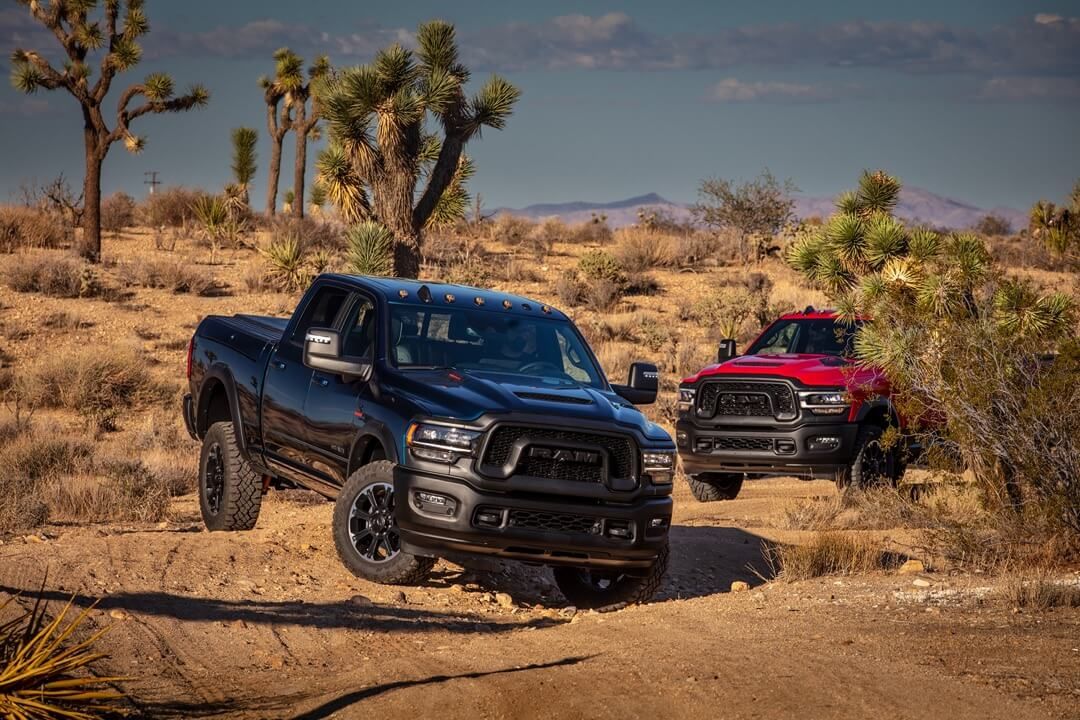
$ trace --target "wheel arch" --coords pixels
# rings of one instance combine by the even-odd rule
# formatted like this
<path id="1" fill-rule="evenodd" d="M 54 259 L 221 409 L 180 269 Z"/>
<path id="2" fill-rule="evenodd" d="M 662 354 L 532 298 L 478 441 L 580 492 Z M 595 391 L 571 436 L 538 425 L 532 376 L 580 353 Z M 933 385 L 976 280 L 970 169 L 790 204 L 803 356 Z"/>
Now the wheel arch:
<path id="1" fill-rule="evenodd" d="M 365 465 L 375 460 L 383 459 L 398 463 L 396 445 L 385 428 L 367 428 L 359 433 L 354 440 L 350 454 L 346 477 Z"/>

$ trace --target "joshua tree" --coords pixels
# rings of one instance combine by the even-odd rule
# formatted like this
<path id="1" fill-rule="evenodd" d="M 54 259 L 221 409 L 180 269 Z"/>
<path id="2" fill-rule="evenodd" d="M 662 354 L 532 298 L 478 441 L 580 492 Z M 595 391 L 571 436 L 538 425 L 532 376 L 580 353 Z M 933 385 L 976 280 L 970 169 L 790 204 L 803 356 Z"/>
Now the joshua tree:
<path id="1" fill-rule="evenodd" d="M 294 190 L 297 198 L 304 198 L 308 135 L 318 131 L 317 124 L 321 118 L 318 100 L 312 93 L 312 85 L 330 72 L 330 64 L 327 56 L 319 56 L 308 71 L 309 83 L 297 85 L 291 96 L 295 110 L 293 121 L 295 141 Z M 294 203 L 293 212 L 298 217 L 304 217 L 304 202 Z M 309 99 L 311 103 L 310 116 L 307 107 Z"/>
<path id="2" fill-rule="evenodd" d="M 62 71 L 57 69 L 37 51 L 18 48 L 12 54 L 12 83 L 18 89 L 29 94 L 41 88 L 46 90 L 65 89 L 78 101 L 83 116 L 85 160 L 83 232 L 79 254 L 95 263 L 101 256 L 101 171 L 103 162 L 112 144 L 122 139 L 130 152 L 137 153 L 143 148 L 144 139 L 131 133 L 130 122 L 145 114 L 184 111 L 203 106 L 208 100 L 208 92 L 201 86 L 192 86 L 185 95 L 176 96 L 172 79 L 167 74 L 151 73 L 140 83 L 130 85 L 120 94 L 114 128 L 107 127 L 102 105 L 116 76 L 136 65 L 141 59 L 142 49 L 136 40 L 150 31 L 142 0 L 104 0 L 102 17 L 93 21 L 90 16 L 99 6 L 98 0 L 17 0 L 28 8 L 30 15 L 56 37 L 66 56 Z M 104 49 L 97 70 L 97 80 L 91 84 L 90 54 Z M 139 96 L 143 101 L 134 107 L 129 106 Z"/>
<path id="3" fill-rule="evenodd" d="M 234 128 L 231 135 L 232 145 L 232 162 L 231 167 L 235 188 L 244 205 L 249 205 L 249 193 L 250 185 L 256 172 L 256 153 L 257 133 L 256 129 L 245 127 Z"/>
<path id="4" fill-rule="evenodd" d="M 396 45 L 379 52 L 372 64 L 343 70 L 327 77 L 317 91 L 330 134 L 330 146 L 319 156 L 319 176 L 332 200 L 349 222 L 370 218 L 384 225 L 393 235 L 393 273 L 398 276 L 417 277 L 420 267 L 422 230 L 452 202 L 463 213 L 468 201 L 461 184 L 472 167 L 463 156 L 464 146 L 486 126 L 501 130 L 521 92 L 499 76 L 492 76 L 471 99 L 463 92 L 470 73 L 459 61 L 454 26 L 442 21 L 432 21 L 418 26 L 416 54 Z M 442 132 L 432 134 L 425 129 L 425 118 L 430 114 Z"/>
<path id="5" fill-rule="evenodd" d="M 1030 230 L 1033 237 L 1042 238 L 1052 251 L 1060 255 L 1067 255 L 1080 245 L 1080 180 L 1078 180 L 1073 189 L 1069 199 L 1071 205 L 1058 207 L 1053 202 L 1039 201 L 1030 210 Z"/>
<path id="6" fill-rule="evenodd" d="M 264 91 L 264 98 L 267 108 L 267 126 L 271 141 L 271 154 L 269 170 L 266 213 L 270 216 L 275 216 L 280 170 L 282 146 L 285 135 L 293 127 L 294 113 L 292 94 L 302 83 L 302 59 L 287 48 L 281 48 L 274 53 L 275 67 L 274 79 L 264 76 L 259 81 Z"/>
<path id="7" fill-rule="evenodd" d="M 984 241 L 970 232 L 944 236 L 928 230 L 908 228 L 892 216 L 901 186 L 897 180 L 881 171 L 863 174 L 857 191 L 840 196 L 837 213 L 814 233 L 790 247 L 787 261 L 834 300 L 844 321 L 866 318 L 854 338 L 856 360 L 884 370 L 906 418 L 945 417 L 944 425 L 934 429 L 942 447 L 961 455 L 991 498 L 1024 513 L 1024 497 L 1045 500 L 1030 507 L 1053 511 L 1068 506 L 1079 507 L 1080 485 L 1073 481 L 1078 457 L 1074 442 L 1076 415 L 1070 403 L 1080 402 L 1073 375 L 1076 367 L 1074 305 L 1066 293 L 1039 294 L 1029 286 L 996 270 Z M 1071 342 L 1074 355 L 1046 366 L 1040 354 L 1069 348 Z M 1066 518 L 1074 532 L 1080 532 L 1080 511 Z"/>

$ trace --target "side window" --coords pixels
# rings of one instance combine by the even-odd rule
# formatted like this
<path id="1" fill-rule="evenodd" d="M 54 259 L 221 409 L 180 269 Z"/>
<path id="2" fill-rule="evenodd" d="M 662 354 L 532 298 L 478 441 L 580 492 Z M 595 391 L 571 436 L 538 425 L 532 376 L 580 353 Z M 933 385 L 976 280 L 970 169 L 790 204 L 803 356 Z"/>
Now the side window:
<path id="1" fill-rule="evenodd" d="M 368 300 L 363 298 L 354 304 L 349 313 L 344 326 L 343 349 L 343 355 L 352 358 L 364 358 L 373 356 L 376 324 L 375 312 L 372 303 Z"/>
<path id="2" fill-rule="evenodd" d="M 310 328 L 317 327 L 331 327 L 342 309 L 349 294 L 347 290 L 330 286 L 321 288 L 305 309 L 292 337 L 293 341 L 302 343 L 305 335 Z"/>

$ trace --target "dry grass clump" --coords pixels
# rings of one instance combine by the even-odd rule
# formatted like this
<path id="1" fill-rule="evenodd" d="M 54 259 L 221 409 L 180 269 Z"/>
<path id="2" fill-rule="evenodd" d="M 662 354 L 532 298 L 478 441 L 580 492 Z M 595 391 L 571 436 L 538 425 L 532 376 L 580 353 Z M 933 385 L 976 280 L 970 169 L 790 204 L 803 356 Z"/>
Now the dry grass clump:
<path id="1" fill-rule="evenodd" d="M 832 575 L 848 575 L 893 569 L 900 564 L 899 557 L 891 553 L 884 552 L 877 541 L 868 537 L 848 533 L 825 532 L 814 535 L 807 543 L 795 545 L 765 545 L 765 558 L 774 576 L 786 580 L 800 580 Z"/>
<path id="2" fill-rule="evenodd" d="M 559 303 L 568 308 L 576 307 L 584 302 L 586 294 L 586 290 L 585 286 L 578 278 L 576 273 L 572 271 L 568 271 L 561 274 L 556 278 L 552 290 Z"/>
<path id="3" fill-rule="evenodd" d="M 60 248 L 69 245 L 73 238 L 73 231 L 70 225 L 54 213 L 32 208 L 13 206 L 0 206 L 0 253 L 12 253 L 20 249 Z"/>
<path id="4" fill-rule="evenodd" d="M 74 255 L 45 253 L 28 253 L 13 256 L 6 261 L 4 275 L 7 285 L 17 292 L 39 292 L 52 297 L 69 298 L 93 298 L 116 299 L 117 293 L 103 283 L 94 267 Z"/>
<path id="5" fill-rule="evenodd" d="M 47 521 L 51 510 L 42 497 L 42 488 L 47 481 L 56 475 L 73 472 L 92 459 L 94 446 L 84 439 L 67 436 L 54 430 L 35 433 L 27 423 L 9 421 L 4 424 L 5 430 L 0 440 L 0 496 L 5 499 L 0 505 L 0 531 L 9 531 L 17 528 L 36 527 Z"/>
<path id="6" fill-rule="evenodd" d="M 526 242 L 534 228 L 534 223 L 528 219 L 504 213 L 497 216 L 488 226 L 488 232 L 492 240 L 502 243 L 508 247 L 514 249 L 518 248 Z"/>
<path id="7" fill-rule="evenodd" d="M 126 274 L 131 284 L 148 288 L 166 289 L 176 293 L 188 293 L 201 296 L 212 296 L 220 293 L 221 287 L 215 278 L 199 268 L 193 266 L 188 262 L 177 259 L 161 258 L 139 259 L 126 267 Z"/>
<path id="8" fill-rule="evenodd" d="M 175 392 L 174 387 L 160 383 L 152 377 L 145 357 L 126 348 L 86 348 L 61 357 L 46 358 L 16 379 L 16 391 L 28 407 L 47 407 L 62 408 L 76 412 L 88 420 L 98 430 L 106 431 L 115 430 L 117 420 L 122 410 L 165 402 L 171 399 Z"/>
<path id="9" fill-rule="evenodd" d="M 616 242 L 614 253 L 623 268 L 628 272 L 641 272 L 656 268 L 666 268 L 676 266 L 679 256 L 680 238 L 656 233 L 639 228 L 625 228 L 615 232 Z"/>
<path id="10" fill-rule="evenodd" d="M 137 209 L 136 213 L 139 224 L 150 227 L 184 227 L 195 220 L 194 208 L 198 199 L 210 196 L 204 190 L 173 187 L 150 194 Z"/>
<path id="11" fill-rule="evenodd" d="M 1011 575 L 1000 592 L 1001 599 L 1011 607 L 1044 612 L 1056 608 L 1080 608 L 1080 584 L 1064 579 L 1056 578 L 1045 569 Z"/>
<path id="12" fill-rule="evenodd" d="M 126 521 L 153 522 L 166 518 L 171 495 L 168 483 L 153 473 L 140 460 L 106 456 L 98 459 L 89 470 L 43 484 L 41 489 L 43 501 L 48 508 L 50 519 L 86 522 Z"/>
<path id="13" fill-rule="evenodd" d="M 608 378 L 616 382 L 622 382 L 628 375 L 630 364 L 637 359 L 635 355 L 635 349 L 631 344 L 615 342 L 607 342 L 593 348 L 600 364 Z"/>

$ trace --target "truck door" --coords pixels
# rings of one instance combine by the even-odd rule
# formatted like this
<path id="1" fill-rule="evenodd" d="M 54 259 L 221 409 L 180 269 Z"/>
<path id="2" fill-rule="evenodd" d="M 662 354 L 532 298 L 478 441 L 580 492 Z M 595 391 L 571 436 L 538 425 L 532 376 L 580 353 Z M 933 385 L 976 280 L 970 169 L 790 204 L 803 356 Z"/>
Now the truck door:
<path id="1" fill-rule="evenodd" d="M 306 332 L 313 327 L 332 327 L 346 307 L 349 289 L 325 283 L 311 295 L 301 312 L 298 321 L 289 329 L 270 358 L 262 398 L 262 428 L 264 449 L 268 462 L 285 475 L 302 482 L 310 475 L 310 467 L 315 454 L 308 443 L 304 415 L 304 405 L 314 371 L 303 364 L 303 345 Z"/>
<path id="2" fill-rule="evenodd" d="M 365 422 L 362 404 L 371 394 L 367 383 L 315 370 L 311 378 L 304 411 L 307 424 L 307 440 L 318 459 L 311 466 L 328 481 L 339 486 L 345 483 L 352 443 Z M 373 361 L 376 335 L 376 311 L 372 299 L 356 292 L 349 303 L 342 329 L 342 354 L 346 357 Z"/>

